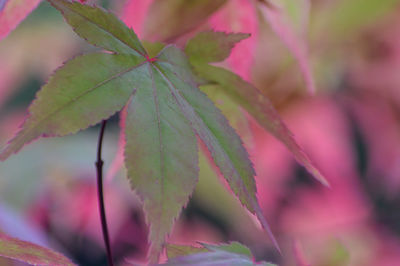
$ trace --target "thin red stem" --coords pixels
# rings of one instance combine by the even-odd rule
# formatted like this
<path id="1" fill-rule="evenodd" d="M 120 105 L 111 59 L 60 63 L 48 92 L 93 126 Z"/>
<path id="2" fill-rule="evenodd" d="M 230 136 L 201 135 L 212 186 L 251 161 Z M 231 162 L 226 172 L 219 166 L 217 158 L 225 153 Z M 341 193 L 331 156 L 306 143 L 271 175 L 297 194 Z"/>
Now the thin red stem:
<path id="1" fill-rule="evenodd" d="M 106 249 L 108 264 L 111 266 L 113 266 L 112 254 L 111 250 L 108 230 L 106 216 L 104 203 L 103 182 L 103 173 L 102 169 L 104 163 L 101 157 L 102 149 L 102 145 L 104 133 L 107 121 L 103 120 L 99 136 L 98 143 L 97 156 L 97 160 L 95 164 L 97 172 L 97 181 L 98 199 L 98 203 L 100 215 L 103 237 Z"/>

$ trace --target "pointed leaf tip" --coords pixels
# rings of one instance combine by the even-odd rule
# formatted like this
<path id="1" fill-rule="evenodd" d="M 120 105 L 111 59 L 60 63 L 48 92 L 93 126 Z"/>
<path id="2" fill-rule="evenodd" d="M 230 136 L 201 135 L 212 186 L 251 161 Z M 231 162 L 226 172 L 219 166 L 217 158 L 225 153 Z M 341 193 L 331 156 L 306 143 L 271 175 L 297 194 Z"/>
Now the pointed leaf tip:
<path id="1" fill-rule="evenodd" d="M 323 185 L 328 188 L 331 188 L 331 186 L 329 182 L 318 170 L 319 169 L 314 169 L 314 170 L 311 174 L 316 177 L 317 180 Z M 313 173 L 314 172 L 316 173 Z"/>
<path id="2" fill-rule="evenodd" d="M 279 245 L 269 225 L 269 224 L 265 218 L 259 205 L 257 202 L 253 202 L 254 206 L 255 214 L 261 225 L 263 229 L 267 232 L 268 236 L 272 243 L 275 248 L 276 248 L 280 255 L 282 255 L 282 253 Z"/>
<path id="3" fill-rule="evenodd" d="M 110 12 L 101 8 L 82 4 L 78 2 L 71 2 L 64 0 L 48 0 L 53 6 L 61 12 L 67 22 L 77 34 L 91 44 L 113 52 L 124 54 L 129 54 L 145 56 L 146 52 L 139 40 L 134 31 L 126 26 L 123 22 L 119 20 L 117 16 Z"/>
<path id="4" fill-rule="evenodd" d="M 191 61 L 199 61 L 207 63 L 224 61 L 222 60 L 226 59 L 230 55 L 231 51 L 237 43 L 251 36 L 247 33 L 230 33 L 211 31 L 206 31 L 204 32 L 199 32 L 196 36 L 189 40 L 185 48 L 185 53 L 189 56 Z"/>

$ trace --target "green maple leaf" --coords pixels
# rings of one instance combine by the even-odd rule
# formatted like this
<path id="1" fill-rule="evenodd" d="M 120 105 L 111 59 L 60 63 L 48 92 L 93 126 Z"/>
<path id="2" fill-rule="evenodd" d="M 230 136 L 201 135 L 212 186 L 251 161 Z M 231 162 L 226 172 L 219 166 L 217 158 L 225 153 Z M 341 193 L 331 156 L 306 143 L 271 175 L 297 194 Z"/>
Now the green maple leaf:
<path id="1" fill-rule="evenodd" d="M 164 246 L 165 237 L 171 232 L 174 222 L 187 202 L 197 183 L 198 173 L 197 135 L 204 143 L 210 152 L 215 162 L 235 193 L 246 208 L 256 215 L 277 246 L 257 202 L 253 167 L 239 137 L 231 127 L 226 119 L 208 98 L 198 89 L 188 61 L 184 53 L 174 46 L 166 46 L 154 59 L 150 57 L 133 31 L 127 27 L 112 14 L 102 9 L 63 0 L 48 0 L 51 4 L 61 12 L 77 34 L 91 44 L 105 49 L 113 53 L 95 53 L 76 57 L 57 70 L 39 92 L 29 109 L 29 116 L 18 133 L 0 153 L 0 160 L 4 160 L 21 149 L 26 144 L 40 137 L 61 136 L 77 132 L 108 118 L 126 106 L 127 110 L 125 133 L 126 138 L 125 155 L 125 162 L 132 187 L 142 200 L 147 220 L 150 225 L 150 262 L 156 262 Z"/>
<path id="2" fill-rule="evenodd" d="M 185 51 L 189 58 L 190 63 L 195 73 L 204 80 L 203 84 L 211 84 L 213 89 L 223 92 L 226 95 L 239 106 L 243 107 L 261 126 L 272 134 L 285 145 L 292 153 L 297 161 L 305 167 L 314 177 L 317 180 L 326 186 L 329 186 L 329 182 L 325 178 L 296 141 L 292 133 L 284 123 L 268 98 L 263 95 L 260 91 L 251 84 L 245 81 L 237 75 L 225 69 L 208 64 L 222 61 L 228 57 L 231 50 L 237 42 L 249 37 L 249 34 L 237 33 L 228 34 L 223 32 L 201 32 L 187 42 Z"/>

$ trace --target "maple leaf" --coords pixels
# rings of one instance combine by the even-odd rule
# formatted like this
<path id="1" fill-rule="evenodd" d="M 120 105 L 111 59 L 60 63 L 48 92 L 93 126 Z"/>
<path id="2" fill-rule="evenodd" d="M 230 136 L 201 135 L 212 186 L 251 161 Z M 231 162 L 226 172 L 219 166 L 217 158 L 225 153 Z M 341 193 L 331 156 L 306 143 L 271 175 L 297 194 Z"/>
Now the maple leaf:
<path id="1" fill-rule="evenodd" d="M 197 134 L 204 143 L 210 152 L 215 162 L 239 199 L 251 212 L 255 213 L 264 227 L 269 233 L 275 245 L 278 246 L 262 214 L 257 201 L 253 167 L 239 137 L 231 127 L 226 119 L 207 96 L 198 89 L 189 63 L 184 53 L 172 45 L 166 47 L 156 56 L 151 58 L 133 31 L 127 27 L 114 15 L 100 8 L 70 2 L 63 0 L 48 0 L 52 5 L 60 11 L 76 33 L 90 43 L 113 53 L 94 53 L 76 57 L 62 65 L 42 88 L 29 108 L 29 115 L 19 132 L 0 153 L 0 160 L 5 160 L 12 154 L 17 152 L 26 144 L 40 137 L 63 136 L 85 129 L 106 119 L 126 106 L 125 131 L 125 162 L 132 187 L 142 200 L 147 221 L 150 225 L 150 262 L 156 262 L 163 248 L 166 236 L 171 232 L 174 222 L 187 202 L 197 183 L 198 173 Z"/>
<path id="2" fill-rule="evenodd" d="M 54 251 L 40 246 L 32 243 L 8 236 L 0 232 L 0 256 L 13 259 L 27 263 L 33 265 L 60 265 L 70 266 L 75 265 L 69 259 L 58 253 Z"/>
<path id="3" fill-rule="evenodd" d="M 202 78 L 215 86 L 212 87 L 223 92 L 255 118 L 258 123 L 283 143 L 292 153 L 298 162 L 302 164 L 314 177 L 324 185 L 329 186 L 328 182 L 304 152 L 293 136 L 291 132 L 284 123 L 268 98 L 264 96 L 261 92 L 251 84 L 245 81 L 237 75 L 225 69 L 210 65 L 209 63 L 222 61 L 229 56 L 229 50 L 233 48 L 236 43 L 250 36 L 249 35 L 240 33 L 233 34 L 228 34 L 221 32 L 201 32 L 187 42 L 185 51 L 195 72 Z"/>

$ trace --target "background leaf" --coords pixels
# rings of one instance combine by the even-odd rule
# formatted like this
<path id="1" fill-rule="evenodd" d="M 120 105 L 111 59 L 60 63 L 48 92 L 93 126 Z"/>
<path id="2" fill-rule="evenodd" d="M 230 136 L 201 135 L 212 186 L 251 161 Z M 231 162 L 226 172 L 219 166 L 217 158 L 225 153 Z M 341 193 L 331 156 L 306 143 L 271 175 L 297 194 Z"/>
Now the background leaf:
<path id="1" fill-rule="evenodd" d="M 301 1 L 296 1 L 295 7 L 291 1 L 285 1 L 282 5 L 265 4 L 264 0 L 258 3 L 258 7 L 272 29 L 287 47 L 296 59 L 298 63 L 308 89 L 310 93 L 315 93 L 316 89 L 315 88 L 314 80 L 309 60 L 307 42 L 306 43 L 305 30 L 308 24 L 305 24 L 303 18 L 303 23 L 298 23 L 291 21 L 290 14 L 297 13 L 292 11 L 304 8 L 308 11 L 309 0 Z M 300 25 L 303 24 L 304 28 L 296 31 L 296 26 Z M 283 5 L 287 2 L 291 5 Z"/>
<path id="2" fill-rule="evenodd" d="M 39 4 L 40 0 L 0 0 L 0 40 L 6 37 L 11 31 L 15 29 L 20 22 L 35 9 L 38 4 Z"/>
<path id="3" fill-rule="evenodd" d="M 225 251 L 233 253 L 240 254 L 250 257 L 252 257 L 253 256 L 249 248 L 245 246 L 238 242 L 232 242 L 230 243 L 218 245 L 214 245 L 205 243 L 201 243 L 204 247 L 211 251 Z"/>
<path id="4" fill-rule="evenodd" d="M 238 266 L 257 265 L 272 266 L 274 265 L 265 262 L 255 263 L 252 260 L 245 256 L 233 253 L 222 251 L 216 251 L 214 252 L 206 252 L 198 253 L 181 257 L 177 257 L 170 260 L 166 263 L 161 265 L 173 265 L 190 266 L 211 265 L 218 266 L 227 265 Z"/>
<path id="5" fill-rule="evenodd" d="M 247 247 L 237 242 L 233 242 L 228 244 L 216 245 L 201 243 L 205 248 L 169 244 L 167 247 L 170 251 L 168 256 L 169 260 L 164 265 L 235 265 L 258 265 L 273 266 L 273 264 L 262 261 L 263 262 L 254 262 L 253 256 Z"/>
<path id="6" fill-rule="evenodd" d="M 315 19 L 311 25 L 312 37 L 325 38 L 325 35 L 334 37 L 337 41 L 344 40 L 362 28 L 367 26 L 378 19 L 383 17 L 391 11 L 396 9 L 400 1 L 398 0 L 340 0 L 328 4 L 327 8 L 321 10 L 321 12 L 315 14 Z M 329 29 L 329 34 L 327 34 L 326 29 Z"/>
<path id="7" fill-rule="evenodd" d="M 75 265 L 67 258 L 57 252 L 37 245 L 29 242 L 10 237 L 0 232 L 0 256 L 1 256 L 21 261 L 33 265 L 67 265 L 65 266 Z"/>
<path id="8" fill-rule="evenodd" d="M 180 256 L 188 255 L 202 252 L 213 251 L 224 251 L 232 253 L 241 254 L 249 257 L 253 256 L 249 248 L 243 245 L 238 242 L 232 242 L 230 243 L 224 243 L 219 245 L 203 243 L 198 243 L 203 247 L 198 247 L 181 245 L 171 244 L 167 244 L 167 256 L 169 259 L 174 258 Z"/>
<path id="9" fill-rule="evenodd" d="M 166 247 L 167 255 L 168 259 L 172 259 L 178 257 L 188 255 L 202 252 L 206 252 L 208 251 L 206 248 L 181 245 L 171 244 L 167 244 Z"/>
<path id="10" fill-rule="evenodd" d="M 226 2 L 226 0 L 193 0 L 189 1 L 181 0 L 158 0 L 153 2 L 149 9 L 148 14 L 144 22 L 144 38 L 151 40 L 167 41 L 175 38 L 193 29 L 202 23 L 209 16 Z"/>

